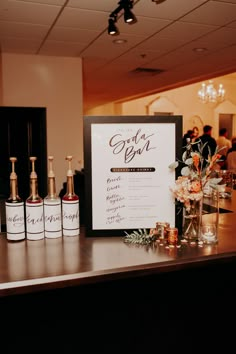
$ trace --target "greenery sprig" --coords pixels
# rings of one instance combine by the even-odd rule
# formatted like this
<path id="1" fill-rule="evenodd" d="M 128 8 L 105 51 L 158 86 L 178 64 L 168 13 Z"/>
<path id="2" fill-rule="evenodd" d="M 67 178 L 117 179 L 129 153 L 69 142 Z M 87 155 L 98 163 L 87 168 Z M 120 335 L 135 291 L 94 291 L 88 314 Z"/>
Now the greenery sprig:
<path id="1" fill-rule="evenodd" d="M 156 241 L 157 237 L 156 235 L 152 234 L 146 229 L 140 229 L 137 231 L 135 230 L 130 233 L 130 234 L 125 231 L 126 236 L 124 236 L 124 241 L 125 243 L 129 243 L 143 245 L 149 245 Z"/>

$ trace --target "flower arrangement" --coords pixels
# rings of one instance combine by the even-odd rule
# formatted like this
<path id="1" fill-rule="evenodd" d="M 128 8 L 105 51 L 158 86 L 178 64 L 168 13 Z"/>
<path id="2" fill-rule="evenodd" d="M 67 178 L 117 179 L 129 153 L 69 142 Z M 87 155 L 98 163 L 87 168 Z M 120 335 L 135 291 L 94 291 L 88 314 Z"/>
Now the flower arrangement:
<path id="1" fill-rule="evenodd" d="M 202 143 L 200 139 L 192 144 L 189 139 L 182 155 L 182 160 L 177 160 L 168 167 L 172 170 L 174 170 L 182 164 L 181 174 L 177 179 L 174 186 L 170 188 L 176 200 L 184 206 L 187 213 L 183 235 L 188 237 L 190 239 L 198 240 L 199 214 L 199 210 L 197 207 L 197 202 L 202 200 L 204 188 L 208 182 L 211 187 L 216 188 L 217 184 L 221 181 L 221 178 L 212 177 L 212 172 L 220 168 L 218 164 L 222 155 L 218 154 L 221 149 L 216 148 L 215 153 L 211 156 L 210 150 L 206 143 Z M 138 229 L 140 230 L 135 230 L 129 234 L 125 230 L 125 235 L 123 239 L 125 243 L 129 243 L 141 245 L 150 245 L 158 239 L 158 234 L 156 229 Z M 208 157 L 204 158 L 203 152 L 204 148 L 208 148 Z M 197 144 L 197 150 L 193 150 L 193 145 Z"/>
<path id="2" fill-rule="evenodd" d="M 207 144 L 208 143 L 202 143 L 200 139 L 197 142 L 191 143 L 189 139 L 185 148 L 186 148 L 182 156 L 182 161 L 176 161 L 169 166 L 170 169 L 176 169 L 180 164 L 184 164 L 181 170 L 181 175 L 177 179 L 174 186 L 170 188 L 176 200 L 183 204 L 187 211 L 189 211 L 191 207 L 191 201 L 198 201 L 202 199 L 203 195 L 203 190 L 207 183 L 214 188 L 220 182 L 221 178 L 211 178 L 213 170 L 219 169 L 218 163 L 220 160 L 221 156 L 218 152 L 222 149 L 218 149 L 217 147 L 215 153 L 211 156 L 209 147 L 207 145 L 208 151 L 208 156 L 206 160 L 203 155 L 203 151 Z M 197 144 L 198 150 L 193 150 L 193 144 Z"/>

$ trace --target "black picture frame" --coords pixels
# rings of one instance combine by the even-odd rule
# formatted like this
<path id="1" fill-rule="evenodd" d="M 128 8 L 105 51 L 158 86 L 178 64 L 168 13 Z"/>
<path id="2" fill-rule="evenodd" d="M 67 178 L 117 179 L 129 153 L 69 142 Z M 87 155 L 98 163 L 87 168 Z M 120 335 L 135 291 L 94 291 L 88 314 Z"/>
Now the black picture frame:
<path id="1" fill-rule="evenodd" d="M 125 236 L 125 231 L 128 232 L 144 228 L 140 220 L 140 225 L 132 229 L 124 228 L 121 221 L 119 228 L 114 228 L 107 226 L 100 228 L 93 226 L 93 219 L 100 210 L 97 207 L 94 211 L 93 204 L 93 200 L 94 196 L 92 191 L 93 181 L 99 181 L 100 173 L 101 170 L 93 168 L 92 153 L 93 136 L 92 131 L 92 127 L 99 127 L 102 136 L 103 132 L 103 126 L 112 125 L 112 130 L 114 127 L 126 127 L 126 125 L 130 126 L 140 124 L 144 127 L 148 124 L 154 124 L 158 126 L 160 124 L 169 124 L 173 125 L 175 133 L 174 132 L 175 137 L 174 152 L 175 159 L 181 159 L 182 151 L 182 115 L 173 115 L 171 116 L 84 116 L 84 126 L 83 130 L 84 136 L 84 163 L 85 185 L 85 235 L 89 237 L 104 236 Z M 173 208 L 175 208 L 175 225 L 181 233 L 182 229 L 182 217 L 181 213 L 177 212 L 177 207 L 173 202 Z M 158 153 L 165 154 L 169 146 L 169 136 L 166 136 L 163 150 Z M 175 179 L 179 175 L 179 171 L 177 169 L 175 173 Z M 101 164 L 106 163 L 101 155 Z"/>

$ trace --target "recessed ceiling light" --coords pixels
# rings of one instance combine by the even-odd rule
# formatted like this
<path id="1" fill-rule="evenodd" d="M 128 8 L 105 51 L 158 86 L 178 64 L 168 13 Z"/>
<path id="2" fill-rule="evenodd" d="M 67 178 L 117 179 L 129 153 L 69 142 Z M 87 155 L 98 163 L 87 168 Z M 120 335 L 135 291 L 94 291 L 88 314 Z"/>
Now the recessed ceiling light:
<path id="1" fill-rule="evenodd" d="M 127 40 L 123 39 L 117 39 L 113 40 L 113 43 L 116 44 L 122 44 L 127 42 Z"/>
<path id="2" fill-rule="evenodd" d="M 207 51 L 207 48 L 203 48 L 199 47 L 200 48 L 193 48 L 193 51 L 198 52 L 202 52 Z"/>
<path id="3" fill-rule="evenodd" d="M 152 0 L 152 2 L 156 2 L 154 3 L 159 4 L 167 0 Z"/>

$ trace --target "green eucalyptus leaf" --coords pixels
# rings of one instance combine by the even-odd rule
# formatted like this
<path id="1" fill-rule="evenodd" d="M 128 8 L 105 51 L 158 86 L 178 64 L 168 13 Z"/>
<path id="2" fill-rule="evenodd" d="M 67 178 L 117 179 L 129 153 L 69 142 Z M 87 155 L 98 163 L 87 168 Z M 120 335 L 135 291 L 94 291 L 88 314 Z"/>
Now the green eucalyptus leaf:
<path id="1" fill-rule="evenodd" d="M 209 181 L 209 185 L 212 186 L 219 184 L 221 182 L 222 178 L 210 178 Z"/>
<path id="2" fill-rule="evenodd" d="M 187 160 L 186 158 L 185 164 L 188 165 L 192 165 L 193 161 L 193 159 L 192 158 L 188 158 Z"/>
<path id="3" fill-rule="evenodd" d="M 226 146 L 222 146 L 224 147 L 219 148 L 219 146 L 217 146 L 215 152 L 215 154 L 219 153 L 220 151 L 225 149 L 226 148 L 228 147 Z"/>
<path id="4" fill-rule="evenodd" d="M 189 176 L 190 175 L 190 171 L 189 167 L 185 166 L 187 167 L 183 167 L 181 170 L 181 175 L 184 176 Z"/>
<path id="5" fill-rule="evenodd" d="M 192 145 L 195 145 L 200 143 L 202 141 L 199 139 L 194 142 L 190 144 Z"/>
<path id="6" fill-rule="evenodd" d="M 226 186 L 226 184 L 222 184 L 222 185 L 217 184 L 213 186 L 211 186 L 211 187 L 219 191 L 224 191 Z"/>
<path id="7" fill-rule="evenodd" d="M 169 167 L 172 171 L 173 170 L 177 168 L 179 164 L 178 161 L 176 161 L 172 163 L 169 165 Z"/>

